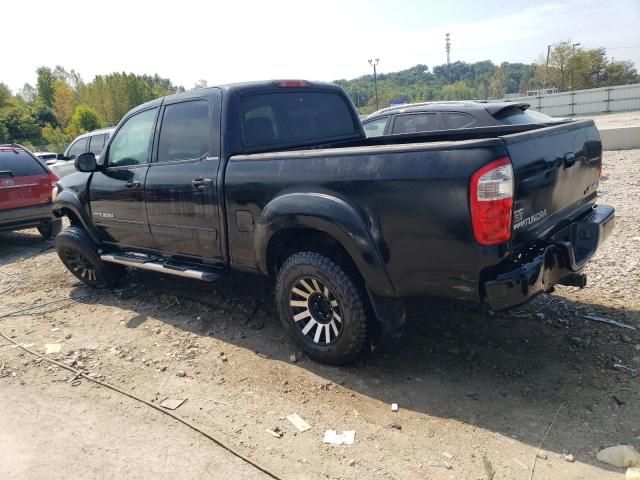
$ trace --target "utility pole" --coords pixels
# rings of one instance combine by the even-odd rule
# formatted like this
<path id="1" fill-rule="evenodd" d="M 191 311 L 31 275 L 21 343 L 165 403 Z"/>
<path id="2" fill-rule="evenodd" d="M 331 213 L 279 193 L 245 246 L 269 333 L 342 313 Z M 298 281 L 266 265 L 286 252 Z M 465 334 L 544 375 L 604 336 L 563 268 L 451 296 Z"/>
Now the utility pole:
<path id="1" fill-rule="evenodd" d="M 376 111 L 379 110 L 378 96 L 377 85 L 377 66 L 379 62 L 379 58 L 374 58 L 376 59 L 369 59 L 368 62 L 373 68 L 374 72 L 374 85 L 375 93 Z"/>
<path id="2" fill-rule="evenodd" d="M 556 42 L 556 43 L 548 45 L 547 49 L 546 62 L 544 73 L 542 90 L 544 91 L 546 86 L 547 74 L 547 72 L 549 61 L 551 47 L 555 46 L 563 42 Z"/>
<path id="3" fill-rule="evenodd" d="M 571 68 L 571 91 L 575 90 L 574 89 L 574 73 L 575 63 L 574 59 L 575 53 L 575 47 L 582 45 L 579 43 L 573 43 L 572 46 Z"/>
<path id="4" fill-rule="evenodd" d="M 447 57 L 447 78 L 448 82 L 451 82 L 450 71 L 450 49 L 451 45 L 450 38 L 450 33 L 446 33 L 445 38 L 445 46 Z"/>
<path id="5" fill-rule="evenodd" d="M 542 92 L 540 92 L 540 95 L 545 91 L 547 75 L 547 71 L 549 62 L 549 60 L 551 45 L 548 45 L 547 51 L 545 68 L 544 73 L 542 89 Z"/>

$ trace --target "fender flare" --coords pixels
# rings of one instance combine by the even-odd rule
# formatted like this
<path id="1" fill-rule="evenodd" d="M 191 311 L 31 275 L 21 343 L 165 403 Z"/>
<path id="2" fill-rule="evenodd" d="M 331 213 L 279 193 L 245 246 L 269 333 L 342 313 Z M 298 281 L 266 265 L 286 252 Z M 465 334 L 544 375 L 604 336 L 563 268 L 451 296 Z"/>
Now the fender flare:
<path id="1" fill-rule="evenodd" d="M 381 253 L 363 216 L 351 205 L 342 199 L 331 194 L 313 192 L 309 193 L 286 193 L 275 198 L 264 207 L 256 225 L 255 248 L 259 269 L 268 274 L 268 250 L 270 242 L 274 235 L 280 231 L 293 228 L 308 228 L 326 233 L 340 243 L 348 253 L 363 277 L 368 288 L 377 295 L 384 297 L 396 297 L 397 295 L 389 276 Z"/>
<path id="2" fill-rule="evenodd" d="M 96 244 L 100 243 L 97 233 L 93 225 L 92 220 L 83 203 L 79 197 L 73 192 L 68 190 L 64 190 L 57 195 L 53 208 L 53 212 L 56 217 L 60 218 L 66 215 L 65 210 L 69 211 L 74 214 L 77 219 L 81 222 L 83 228 L 89 235 Z"/>

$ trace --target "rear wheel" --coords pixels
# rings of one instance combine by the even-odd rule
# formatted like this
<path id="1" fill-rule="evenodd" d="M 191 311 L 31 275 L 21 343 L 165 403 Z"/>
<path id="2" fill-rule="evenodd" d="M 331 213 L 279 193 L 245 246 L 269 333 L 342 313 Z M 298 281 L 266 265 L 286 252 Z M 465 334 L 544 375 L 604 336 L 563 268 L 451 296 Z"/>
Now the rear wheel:
<path id="1" fill-rule="evenodd" d="M 102 261 L 99 256 L 97 247 L 85 231 L 77 227 L 70 227 L 56 236 L 55 245 L 58 255 L 65 266 L 79 279 L 90 286 L 111 288 L 115 286 L 126 269 L 121 265 L 109 264 Z"/>
<path id="2" fill-rule="evenodd" d="M 56 220 L 44 222 L 40 224 L 37 228 L 42 237 L 48 240 L 53 239 L 59 234 L 62 229 L 62 219 L 56 219 Z"/>
<path id="3" fill-rule="evenodd" d="M 360 355 L 366 345 L 367 331 L 367 320 L 362 295 L 356 279 L 351 276 L 339 265 L 329 258 L 314 252 L 301 252 L 293 255 L 286 260 L 278 274 L 276 293 L 280 319 L 297 343 L 310 358 L 321 362 L 338 365 L 352 362 Z"/>

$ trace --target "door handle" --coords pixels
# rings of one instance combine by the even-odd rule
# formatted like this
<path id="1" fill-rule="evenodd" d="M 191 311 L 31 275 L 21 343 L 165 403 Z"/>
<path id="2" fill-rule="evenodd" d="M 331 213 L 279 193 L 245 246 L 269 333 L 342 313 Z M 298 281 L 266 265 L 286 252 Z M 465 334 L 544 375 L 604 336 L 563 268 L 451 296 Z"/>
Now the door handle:
<path id="1" fill-rule="evenodd" d="M 130 181 L 125 183 L 126 188 L 139 188 L 141 185 L 142 184 L 138 181 Z"/>
<path id="2" fill-rule="evenodd" d="M 207 188 L 208 186 L 212 184 L 212 180 L 207 178 L 197 178 L 191 181 L 191 183 L 194 188 L 201 189 Z"/>

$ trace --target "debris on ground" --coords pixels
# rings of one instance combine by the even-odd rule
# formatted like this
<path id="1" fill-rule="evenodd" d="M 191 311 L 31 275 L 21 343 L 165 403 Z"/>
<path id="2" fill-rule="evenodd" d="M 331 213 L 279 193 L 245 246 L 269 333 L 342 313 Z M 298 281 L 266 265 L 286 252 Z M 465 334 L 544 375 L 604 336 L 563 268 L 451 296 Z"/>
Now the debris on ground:
<path id="1" fill-rule="evenodd" d="M 297 362 L 297 356 L 295 354 L 291 354 L 289 357 L 290 362 L 295 363 Z"/>
<path id="2" fill-rule="evenodd" d="M 575 459 L 574 455 L 569 453 L 570 454 L 563 454 L 563 457 L 565 461 L 572 463 L 576 460 Z"/>
<path id="3" fill-rule="evenodd" d="M 491 463 L 487 458 L 486 456 L 483 456 L 482 459 L 484 469 L 486 476 L 486 480 L 493 480 L 493 479 L 495 475 L 495 471 Z"/>
<path id="4" fill-rule="evenodd" d="M 294 425 L 300 432 L 304 432 L 310 429 L 311 428 L 309 424 L 304 420 L 296 413 L 289 415 L 285 418 Z"/>
<path id="5" fill-rule="evenodd" d="M 454 456 L 454 455 L 450 453 L 445 451 L 445 452 L 440 453 L 442 454 L 440 455 L 448 460 L 453 460 Z"/>
<path id="6" fill-rule="evenodd" d="M 176 376 L 179 377 L 186 377 L 186 372 L 182 371 L 184 370 L 179 370 L 176 372 Z"/>
<path id="7" fill-rule="evenodd" d="M 392 403 L 391 406 L 391 411 L 394 412 L 398 412 L 399 410 L 398 404 L 396 403 Z"/>
<path id="8" fill-rule="evenodd" d="M 619 363 L 614 363 L 613 366 L 615 368 L 626 372 L 632 374 L 630 375 L 635 375 L 637 372 L 637 370 L 633 368 L 623 364 Z"/>
<path id="9" fill-rule="evenodd" d="M 618 445 L 603 449 L 597 454 L 596 458 L 601 462 L 620 468 L 640 466 L 640 454 L 632 447 L 628 445 Z"/>
<path id="10" fill-rule="evenodd" d="M 273 428 L 274 429 L 266 428 L 265 431 L 274 437 L 279 439 L 280 438 L 281 438 L 283 434 L 278 426 Z"/>
<path id="11" fill-rule="evenodd" d="M 61 344 L 45 344 L 45 354 L 47 355 L 51 354 L 58 353 L 61 351 Z"/>
<path id="12" fill-rule="evenodd" d="M 637 330 L 636 327 L 631 326 L 614 320 L 599 316 L 593 315 L 584 315 L 583 318 L 598 322 L 606 323 L 612 325 L 632 330 Z"/>
<path id="13" fill-rule="evenodd" d="M 168 398 L 164 400 L 159 404 L 163 407 L 170 410 L 174 410 L 181 406 L 186 400 L 187 399 L 172 399 Z"/>
<path id="14" fill-rule="evenodd" d="M 638 468 L 633 467 L 627 469 L 625 477 L 625 480 L 640 480 L 640 468 Z"/>
<path id="15" fill-rule="evenodd" d="M 352 430 L 353 431 L 345 431 L 340 434 L 333 430 L 326 430 L 323 439 L 323 443 L 337 445 L 353 445 L 355 441 L 355 436 L 356 432 Z"/>

